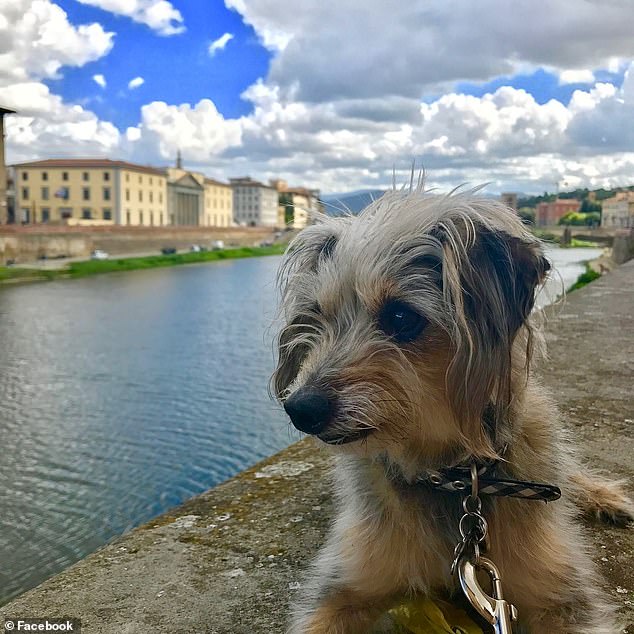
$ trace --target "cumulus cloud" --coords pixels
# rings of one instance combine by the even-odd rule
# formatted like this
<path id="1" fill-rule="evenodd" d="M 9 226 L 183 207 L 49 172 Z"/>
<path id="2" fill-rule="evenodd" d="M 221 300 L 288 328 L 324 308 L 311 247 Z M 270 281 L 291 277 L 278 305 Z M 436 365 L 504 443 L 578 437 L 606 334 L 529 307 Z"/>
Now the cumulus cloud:
<path id="1" fill-rule="evenodd" d="M 159 35 L 168 36 L 179 34 L 185 32 L 185 27 L 182 14 L 174 7 L 172 3 L 165 0 L 77 0 L 83 4 L 93 6 L 118 15 L 126 16 L 138 23 L 148 26 Z"/>
<path id="2" fill-rule="evenodd" d="M 137 76 L 128 82 L 128 87 L 131 91 L 138 88 L 145 83 L 145 81 L 143 77 Z"/>
<path id="3" fill-rule="evenodd" d="M 214 56 L 217 52 L 223 50 L 226 46 L 228 42 L 234 38 L 234 35 L 230 33 L 224 33 L 222 36 L 210 43 L 208 48 L 208 52 L 210 56 Z"/>
<path id="4" fill-rule="evenodd" d="M 59 70 L 62 66 L 70 66 L 79 67 L 105 56 L 112 48 L 114 34 L 105 31 L 101 25 L 94 23 L 77 26 L 70 24 L 67 14 L 57 5 L 47 0 L 0 0 L 0 86 L 10 82 L 19 82 L 31 79 L 57 78 Z"/>
<path id="5" fill-rule="evenodd" d="M 3 104 L 16 110 L 18 114 L 7 117 L 6 126 L 11 162 L 50 156 L 105 156 L 117 151 L 120 141 L 120 134 L 116 127 L 110 123 L 99 120 L 95 114 L 77 105 L 71 106 L 65 103 L 59 96 L 52 94 L 47 86 L 39 82 L 24 82 L 3 87 Z"/>
<path id="6" fill-rule="evenodd" d="M 105 88 L 107 84 L 106 80 L 103 74 L 94 74 L 92 78 L 101 88 Z"/>
<path id="7" fill-rule="evenodd" d="M 269 72 L 268 82 L 277 84 L 294 97 L 306 101 L 330 101 L 343 98 L 383 97 L 393 95 L 418 98 L 427 92 L 445 91 L 456 81 L 484 81 L 532 68 L 545 67 L 561 71 L 580 68 L 605 68 L 614 57 L 634 58 L 634 40 L 631 36 L 631 8 L 628 3 L 591 0 L 580 3 L 562 0 L 544 0 L 536 12 L 533 0 L 516 0 L 511 7 L 503 0 L 485 0 L 475 3 L 470 0 L 440 3 L 423 2 L 387 3 L 376 0 L 349 0 L 325 3 L 321 0 L 308 0 L 292 4 L 278 0 L 226 0 L 256 31 L 264 44 L 276 53 Z"/>
<path id="8" fill-rule="evenodd" d="M 193 107 L 188 104 L 176 106 L 157 101 L 142 107 L 140 126 L 128 128 L 126 135 L 127 141 L 135 145 L 130 150 L 138 156 L 150 154 L 160 160 L 173 158 L 180 148 L 190 160 L 203 163 L 209 161 L 230 147 L 239 145 L 241 141 L 241 122 L 237 120 L 227 120 L 223 118 L 212 101 L 204 99 Z"/>

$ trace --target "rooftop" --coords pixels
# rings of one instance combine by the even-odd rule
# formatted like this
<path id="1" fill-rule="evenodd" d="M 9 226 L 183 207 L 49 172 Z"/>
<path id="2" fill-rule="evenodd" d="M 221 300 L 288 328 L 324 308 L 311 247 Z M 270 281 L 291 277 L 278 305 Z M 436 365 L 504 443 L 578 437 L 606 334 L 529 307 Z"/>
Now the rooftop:
<path id="1" fill-rule="evenodd" d="M 142 165 L 120 160 L 113 160 L 105 158 L 54 158 L 22 163 L 13 165 L 12 167 L 19 168 L 82 168 L 123 169 L 151 174 L 159 176 L 165 176 L 164 170 L 146 165 Z"/>

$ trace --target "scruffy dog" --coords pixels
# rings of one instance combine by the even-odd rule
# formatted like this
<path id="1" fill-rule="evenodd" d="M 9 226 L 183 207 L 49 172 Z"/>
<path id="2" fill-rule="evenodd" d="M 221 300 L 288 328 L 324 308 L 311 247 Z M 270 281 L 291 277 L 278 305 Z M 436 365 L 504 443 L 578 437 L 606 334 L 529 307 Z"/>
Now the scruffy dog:
<path id="1" fill-rule="evenodd" d="M 295 610 L 290 630 L 294 634 L 346 634 L 370 632 L 383 611 L 403 596 L 455 593 L 458 587 L 450 569 L 461 513 L 461 496 L 414 483 L 422 470 L 499 458 L 498 476 L 559 485 L 563 499 L 548 504 L 508 497 L 482 498 L 492 540 L 488 556 L 500 568 L 505 597 L 519 609 L 519 631 L 535 634 L 615 633 L 614 611 L 604 595 L 576 515 L 579 509 L 620 524 L 632 518 L 632 506 L 619 484 L 580 470 L 547 392 L 530 371 L 531 354 L 538 334 L 529 319 L 536 291 L 550 268 L 539 243 L 507 207 L 469 192 L 433 196 L 419 189 L 389 192 L 356 217 L 326 218 L 302 231 L 291 244 L 280 274 L 284 323 L 279 339 L 279 363 L 273 378 L 273 387 L 295 426 L 330 447 L 334 454 L 338 515 Z"/>

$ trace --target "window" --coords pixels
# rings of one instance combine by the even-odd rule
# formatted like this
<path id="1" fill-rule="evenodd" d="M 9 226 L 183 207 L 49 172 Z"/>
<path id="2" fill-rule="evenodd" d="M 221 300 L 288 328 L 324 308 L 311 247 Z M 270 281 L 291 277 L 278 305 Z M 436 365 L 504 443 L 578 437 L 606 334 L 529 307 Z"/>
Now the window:
<path id="1" fill-rule="evenodd" d="M 22 179 L 23 181 L 27 181 L 28 179 L 28 172 L 22 172 Z"/>
<path id="2" fill-rule="evenodd" d="M 110 173 L 106 171 L 106 172 L 103 173 L 103 180 L 105 181 L 109 181 L 110 179 Z"/>
<path id="3" fill-rule="evenodd" d="M 22 190 L 22 197 L 24 200 L 28 200 L 29 198 L 29 188 L 27 187 L 23 187 Z"/>
<path id="4" fill-rule="evenodd" d="M 103 200 L 108 201 L 112 200 L 111 199 L 111 192 L 110 187 L 104 187 L 103 190 Z"/>
<path id="5" fill-rule="evenodd" d="M 174 214 L 170 214 L 170 224 L 174 225 Z"/>
<path id="6" fill-rule="evenodd" d="M 110 208 L 103 208 L 103 219 L 106 220 L 111 220 L 112 218 L 112 213 Z"/>
<path id="7" fill-rule="evenodd" d="M 130 177 L 129 173 L 126 173 L 126 182 L 129 182 L 130 178 L 128 177 Z"/>
<path id="8" fill-rule="evenodd" d="M 142 183 L 142 177 L 143 176 L 139 175 L 139 183 Z"/>
<path id="9" fill-rule="evenodd" d="M 62 175 L 62 180 L 64 181 L 68 181 L 69 179 L 69 177 L 68 172 L 63 172 Z"/>
<path id="10" fill-rule="evenodd" d="M 153 226 L 154 224 L 154 215 L 152 211 L 150 211 L 150 225 Z"/>
<path id="11" fill-rule="evenodd" d="M 48 179 L 48 173 L 46 172 L 42 172 L 42 179 L 43 181 L 47 181 Z"/>
<path id="12" fill-rule="evenodd" d="M 131 224 L 131 215 L 129 210 L 127 210 L 126 213 L 126 224 L 129 225 Z"/>
<path id="13" fill-rule="evenodd" d="M 152 203 L 153 201 L 153 192 L 149 192 L 149 202 Z"/>
<path id="14" fill-rule="evenodd" d="M 125 194 L 125 200 L 128 201 L 130 200 L 130 190 L 128 189 L 126 189 Z"/>
<path id="15" fill-rule="evenodd" d="M 90 188 L 88 187 L 83 187 L 82 190 L 82 200 L 86 201 L 90 200 Z"/>
<path id="16" fill-rule="evenodd" d="M 143 200 L 143 194 L 142 196 L 143 192 L 141 191 L 139 191 L 139 202 L 142 202 Z"/>
<path id="17" fill-rule="evenodd" d="M 47 223 L 50 219 L 50 208 L 43 207 L 41 211 L 42 215 L 42 221 L 43 223 Z"/>
<path id="18" fill-rule="evenodd" d="M 159 203 L 163 203 L 163 197 L 162 193 L 159 193 Z"/>
<path id="19" fill-rule="evenodd" d="M 139 211 L 139 224 L 143 225 L 143 212 L 141 211 Z"/>
<path id="20" fill-rule="evenodd" d="M 91 210 L 90 208 L 82 208 L 82 219 L 92 219 L 92 215 Z"/>
<path id="21" fill-rule="evenodd" d="M 63 219 L 67 219 L 72 217 L 72 208 L 62 207 L 64 208 L 60 208 L 60 212 L 62 220 Z"/>
<path id="22" fill-rule="evenodd" d="M 163 215 L 161 212 L 159 217 L 160 219 L 160 224 L 162 227 L 163 223 Z"/>
<path id="23" fill-rule="evenodd" d="M 83 172 L 82 175 L 82 180 L 85 181 L 89 181 L 89 173 L 87 172 Z"/>
<path id="24" fill-rule="evenodd" d="M 149 179 L 149 184 L 151 185 L 153 184 L 153 180 L 151 176 Z"/>

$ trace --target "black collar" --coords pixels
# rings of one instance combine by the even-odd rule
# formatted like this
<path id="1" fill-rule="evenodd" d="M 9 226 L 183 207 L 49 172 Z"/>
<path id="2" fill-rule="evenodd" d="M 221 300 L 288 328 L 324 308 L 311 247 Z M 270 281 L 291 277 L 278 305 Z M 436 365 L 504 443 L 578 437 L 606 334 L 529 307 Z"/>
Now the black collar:
<path id="1" fill-rule="evenodd" d="M 497 466 L 499 461 L 478 465 L 478 495 L 492 496 L 515 497 L 530 500 L 554 501 L 561 497 L 561 491 L 559 487 L 549 484 L 496 477 Z M 471 479 L 470 466 L 455 466 L 436 470 L 425 470 L 415 478 L 414 482 L 442 492 L 469 494 L 471 487 Z"/>

